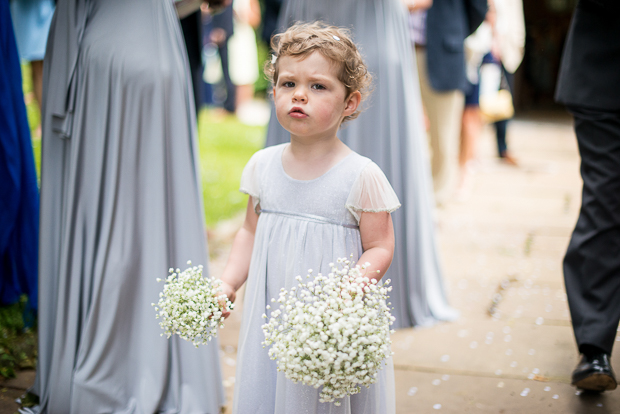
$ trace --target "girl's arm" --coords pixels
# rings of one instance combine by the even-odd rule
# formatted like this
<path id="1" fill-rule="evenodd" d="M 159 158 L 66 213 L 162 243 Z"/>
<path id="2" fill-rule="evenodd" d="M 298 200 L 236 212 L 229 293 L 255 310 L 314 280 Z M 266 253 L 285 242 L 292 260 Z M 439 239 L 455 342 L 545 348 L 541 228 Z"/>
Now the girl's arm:
<path id="1" fill-rule="evenodd" d="M 390 212 L 362 212 L 359 225 L 363 251 L 364 251 L 358 262 L 359 266 L 369 261 L 371 265 L 367 270 L 367 275 L 377 281 L 381 279 L 389 267 L 393 257 L 395 241 L 393 225 Z"/>
<path id="2" fill-rule="evenodd" d="M 237 233 L 234 240 L 229 258 L 221 278 L 222 282 L 222 289 L 230 301 L 234 303 L 236 296 L 236 292 L 243 284 L 247 280 L 254 241 L 255 231 L 259 215 L 255 212 L 251 196 L 249 196 L 245 220 L 242 227 Z M 229 316 L 231 312 L 228 311 L 223 314 L 224 318 Z"/>

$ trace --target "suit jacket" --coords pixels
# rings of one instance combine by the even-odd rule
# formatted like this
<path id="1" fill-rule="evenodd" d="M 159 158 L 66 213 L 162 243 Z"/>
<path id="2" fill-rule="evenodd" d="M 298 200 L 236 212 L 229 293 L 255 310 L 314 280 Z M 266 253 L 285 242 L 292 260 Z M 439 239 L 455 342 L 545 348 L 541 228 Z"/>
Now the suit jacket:
<path id="1" fill-rule="evenodd" d="M 561 65 L 556 92 L 556 100 L 561 103 L 591 108 L 620 111 L 620 7 L 617 0 L 580 0 L 575 10 L 565 45 Z"/>
<path id="2" fill-rule="evenodd" d="M 459 89 L 465 91 L 468 87 L 465 68 L 464 39 L 475 31 L 485 18 L 487 7 L 487 0 L 434 0 L 432 6 L 428 11 L 426 22 L 427 45 L 426 43 L 428 74 L 431 86 L 437 91 L 446 91 Z"/>

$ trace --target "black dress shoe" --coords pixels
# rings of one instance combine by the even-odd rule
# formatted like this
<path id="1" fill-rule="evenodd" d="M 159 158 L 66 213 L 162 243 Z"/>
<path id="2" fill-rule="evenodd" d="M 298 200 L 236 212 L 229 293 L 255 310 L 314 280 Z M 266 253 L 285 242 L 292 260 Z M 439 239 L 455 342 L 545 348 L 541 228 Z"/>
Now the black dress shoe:
<path id="1" fill-rule="evenodd" d="M 599 392 L 614 390 L 617 386 L 615 375 L 610 364 L 608 355 L 604 353 L 597 353 L 589 355 L 583 355 L 579 363 L 572 374 L 572 385 L 584 390 Z"/>

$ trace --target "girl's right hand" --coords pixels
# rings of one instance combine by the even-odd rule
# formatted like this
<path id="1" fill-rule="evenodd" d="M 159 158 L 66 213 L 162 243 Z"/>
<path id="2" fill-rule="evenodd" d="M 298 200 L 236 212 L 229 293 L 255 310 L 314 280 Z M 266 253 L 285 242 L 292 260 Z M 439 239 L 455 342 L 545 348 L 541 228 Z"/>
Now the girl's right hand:
<path id="1" fill-rule="evenodd" d="M 234 288 L 229 284 L 225 282 L 222 282 L 220 286 L 222 291 L 227 297 L 233 304 L 236 298 L 236 292 Z M 224 309 L 222 316 L 227 319 L 230 315 L 231 311 L 228 309 Z M 221 302 L 222 307 L 224 307 L 226 303 Z"/>

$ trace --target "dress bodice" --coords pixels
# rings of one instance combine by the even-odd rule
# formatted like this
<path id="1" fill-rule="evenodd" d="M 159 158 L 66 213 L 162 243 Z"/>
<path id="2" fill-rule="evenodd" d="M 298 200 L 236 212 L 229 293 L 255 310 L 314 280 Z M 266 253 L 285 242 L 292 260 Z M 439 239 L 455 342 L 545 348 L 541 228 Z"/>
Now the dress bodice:
<path id="1" fill-rule="evenodd" d="M 283 144 L 264 149 L 257 160 L 254 172 L 257 183 L 258 194 L 250 194 L 254 197 L 258 196 L 261 210 L 273 211 L 285 213 L 322 217 L 334 223 L 357 225 L 356 219 L 345 206 L 351 190 L 356 180 L 362 171 L 371 161 L 367 158 L 353 152 L 348 155 L 320 177 L 312 180 L 296 180 L 285 173 L 282 163 L 282 153 L 287 144 Z"/>

